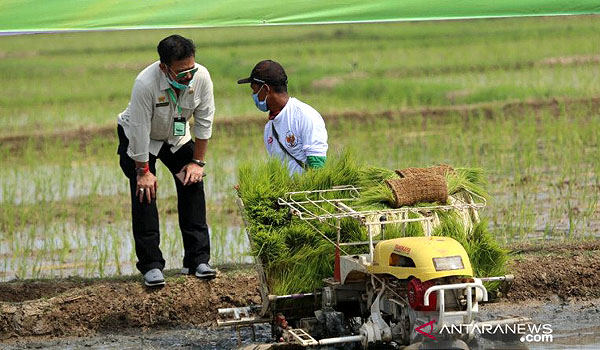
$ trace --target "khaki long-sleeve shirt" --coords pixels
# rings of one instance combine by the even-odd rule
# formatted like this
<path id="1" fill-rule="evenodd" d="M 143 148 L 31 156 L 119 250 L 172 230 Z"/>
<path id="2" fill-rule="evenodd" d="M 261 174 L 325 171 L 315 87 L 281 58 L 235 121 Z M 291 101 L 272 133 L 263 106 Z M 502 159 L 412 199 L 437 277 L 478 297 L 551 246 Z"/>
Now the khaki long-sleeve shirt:
<path id="1" fill-rule="evenodd" d="M 194 136 L 198 139 L 209 139 L 212 134 L 212 125 L 215 111 L 213 91 L 213 85 L 208 70 L 203 66 L 196 63 L 198 70 L 188 88 L 177 96 L 177 102 L 182 109 L 182 116 L 186 121 L 186 134 L 182 136 L 173 136 L 173 129 L 174 119 L 179 116 L 178 109 L 169 96 L 168 89 L 171 87 L 164 74 L 159 67 L 159 60 L 141 71 L 135 80 L 128 107 L 117 117 L 118 124 L 122 126 L 129 141 L 127 153 L 134 161 L 145 162 L 149 160 L 149 153 L 157 156 L 160 149 L 165 142 L 171 145 L 171 151 L 175 152 L 191 139 L 189 120 L 194 117 Z"/>

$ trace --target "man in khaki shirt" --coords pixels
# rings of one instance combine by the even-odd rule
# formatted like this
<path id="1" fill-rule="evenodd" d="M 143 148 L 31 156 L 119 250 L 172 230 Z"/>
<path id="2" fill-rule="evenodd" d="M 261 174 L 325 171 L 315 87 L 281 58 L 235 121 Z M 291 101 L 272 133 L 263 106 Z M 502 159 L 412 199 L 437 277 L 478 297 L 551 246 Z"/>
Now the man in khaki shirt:
<path id="1" fill-rule="evenodd" d="M 212 81 L 206 68 L 195 62 L 195 48 L 192 41 L 175 34 L 162 40 L 157 47 L 160 59 L 143 70 L 135 80 L 129 105 L 118 117 L 118 126 L 120 165 L 130 184 L 132 212 L 132 226 L 138 260 L 137 267 L 144 276 L 146 286 L 161 286 L 165 284 L 162 272 L 165 265 L 159 246 L 160 238 L 156 194 L 158 187 L 155 164 L 157 159 L 161 160 L 174 176 L 178 197 L 179 222 L 184 244 L 183 270 L 200 278 L 208 279 L 216 277 L 215 270 L 208 264 L 210 257 L 210 246 L 206 215 L 203 181 L 207 145 L 212 133 L 212 124 L 215 110 Z M 194 120 L 193 134 L 196 140 L 192 140 L 189 121 L 193 116 Z"/>

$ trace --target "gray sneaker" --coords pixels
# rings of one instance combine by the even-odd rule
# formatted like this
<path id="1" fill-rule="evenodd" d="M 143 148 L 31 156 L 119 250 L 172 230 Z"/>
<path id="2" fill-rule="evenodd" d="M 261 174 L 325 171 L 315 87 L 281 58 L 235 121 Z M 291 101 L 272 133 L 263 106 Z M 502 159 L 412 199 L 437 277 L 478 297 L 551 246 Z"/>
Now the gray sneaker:
<path id="1" fill-rule="evenodd" d="M 216 277 L 216 270 L 215 270 L 207 263 L 202 263 L 197 266 L 195 273 L 195 276 L 202 279 L 212 279 Z"/>
<path id="2" fill-rule="evenodd" d="M 154 287 L 161 286 L 165 285 L 165 282 L 164 277 L 160 269 L 156 268 L 150 270 L 144 274 L 144 284 L 149 287 Z"/>

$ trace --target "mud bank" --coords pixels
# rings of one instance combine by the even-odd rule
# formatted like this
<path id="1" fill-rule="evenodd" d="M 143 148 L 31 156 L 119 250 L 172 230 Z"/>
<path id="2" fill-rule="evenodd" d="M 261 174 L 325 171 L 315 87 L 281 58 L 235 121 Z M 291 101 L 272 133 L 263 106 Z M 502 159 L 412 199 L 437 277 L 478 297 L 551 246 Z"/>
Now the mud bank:
<path id="1" fill-rule="evenodd" d="M 591 300 L 565 302 L 539 301 L 514 303 L 506 301 L 484 305 L 480 313 L 482 319 L 492 319 L 500 315 L 516 315 L 530 317 L 534 325 L 547 325 L 551 331 L 551 338 L 547 338 L 543 341 L 523 341 L 512 336 L 500 336 L 493 338 L 479 336 L 469 344 L 471 350 L 500 350 L 517 349 L 521 350 L 596 349 L 600 348 L 600 298 Z M 102 332 L 90 337 L 66 337 L 49 340 L 37 339 L 0 344 L 0 348 L 7 350 L 28 349 L 69 350 L 89 350 L 170 349 L 219 350 L 228 350 L 239 349 L 236 333 L 231 329 L 223 329 L 189 327 L 183 328 L 134 330 L 128 329 L 108 333 Z M 241 345 L 244 349 L 253 348 L 250 344 L 266 343 L 270 342 L 270 327 L 265 325 L 256 325 L 255 341 L 252 341 L 252 334 L 248 328 L 241 328 L 240 333 Z"/>
<path id="2" fill-rule="evenodd" d="M 46 338 L 68 336 L 82 336 L 98 333 L 121 332 L 128 329 L 168 328 L 182 326 L 207 327 L 212 325 L 216 318 L 217 308 L 237 306 L 260 303 L 255 274 L 249 269 L 225 272 L 218 279 L 208 282 L 200 280 L 192 276 L 180 276 L 172 272 L 167 277 L 167 285 L 163 288 L 154 290 L 145 288 L 137 276 L 128 279 L 91 281 L 59 280 L 31 282 L 12 282 L 0 284 L 0 296 L 5 298 L 0 304 L 0 341 L 29 337 L 39 337 Z M 71 287 L 66 289 L 59 287 L 64 282 Z M 31 298 L 25 293 L 31 293 Z"/>
<path id="3" fill-rule="evenodd" d="M 233 343 L 214 348 L 225 349 L 235 342 L 235 335 L 231 330 L 209 331 L 205 329 L 215 325 L 217 308 L 242 306 L 260 303 L 256 274 L 250 266 L 222 267 L 220 277 L 210 282 L 202 281 L 190 276 L 181 276 L 172 271 L 167 274 L 167 286 L 161 289 L 151 291 L 143 286 L 138 275 L 114 279 L 19 281 L 0 283 L 0 343 L 0 347 L 27 346 L 63 337 L 86 337 L 98 335 L 105 341 L 111 342 L 107 334 L 127 336 L 130 332 L 137 343 L 132 348 L 139 348 L 139 342 L 161 332 L 165 332 L 174 337 L 181 332 L 182 337 L 199 332 L 210 339 L 215 339 L 211 344 L 230 339 Z M 513 257 L 508 268 L 516 277 L 510 292 L 497 304 L 489 304 L 486 308 L 504 307 L 508 310 L 521 311 L 532 305 L 531 312 L 539 310 L 535 305 L 548 305 L 552 307 L 569 307 L 578 303 L 587 302 L 586 310 L 593 310 L 593 301 L 600 297 L 600 240 L 580 243 L 512 247 Z M 577 316 L 578 312 L 575 305 L 572 314 Z M 210 347 L 193 347 L 199 349 L 213 349 Z M 172 340 L 179 344 L 185 340 Z M 600 321 L 600 312 L 595 317 Z M 108 345 L 107 349 L 117 349 Z M 518 309 L 513 305 L 521 305 Z"/>

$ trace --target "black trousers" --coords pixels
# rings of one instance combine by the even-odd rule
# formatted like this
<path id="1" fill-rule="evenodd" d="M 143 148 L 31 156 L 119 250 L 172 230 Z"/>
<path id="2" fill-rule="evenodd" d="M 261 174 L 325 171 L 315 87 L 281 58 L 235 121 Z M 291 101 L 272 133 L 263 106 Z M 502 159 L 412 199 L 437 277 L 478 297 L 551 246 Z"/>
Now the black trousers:
<path id="1" fill-rule="evenodd" d="M 207 263 L 210 258 L 210 242 L 206 216 L 205 197 L 203 185 L 203 181 L 185 186 L 174 176 L 185 165 L 189 163 L 193 157 L 194 147 L 194 142 L 190 141 L 173 154 L 170 150 L 170 146 L 165 143 L 160 150 L 158 156 L 149 155 L 149 166 L 152 173 L 156 176 L 156 159 L 160 159 L 173 175 L 177 190 L 179 225 L 183 236 L 184 253 L 183 266 L 189 268 L 193 271 L 200 263 Z M 129 142 L 122 127 L 118 126 L 117 130 L 119 141 L 118 153 L 120 157 L 120 166 L 124 174 L 129 180 L 131 196 L 132 227 L 134 236 L 136 253 L 138 260 L 136 267 L 143 274 L 154 268 L 164 269 L 165 261 L 159 247 L 160 239 L 158 211 L 155 198 L 149 204 L 146 199 L 141 203 L 136 195 L 137 181 L 135 167 L 135 161 L 126 154 Z"/>

